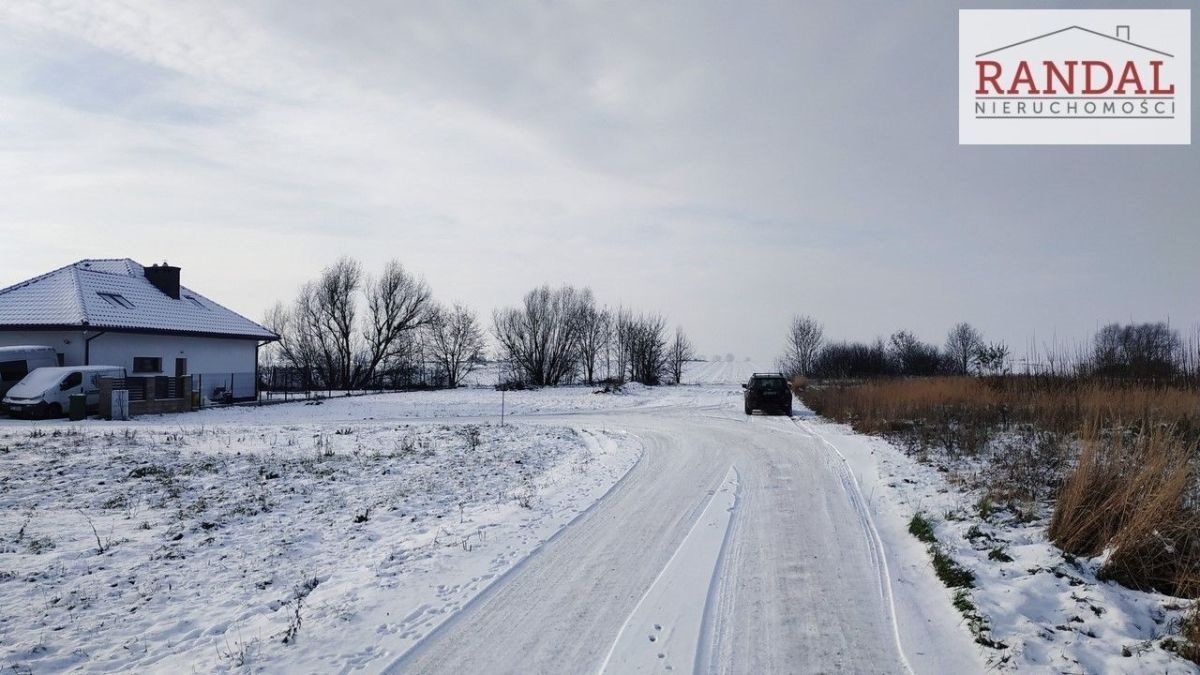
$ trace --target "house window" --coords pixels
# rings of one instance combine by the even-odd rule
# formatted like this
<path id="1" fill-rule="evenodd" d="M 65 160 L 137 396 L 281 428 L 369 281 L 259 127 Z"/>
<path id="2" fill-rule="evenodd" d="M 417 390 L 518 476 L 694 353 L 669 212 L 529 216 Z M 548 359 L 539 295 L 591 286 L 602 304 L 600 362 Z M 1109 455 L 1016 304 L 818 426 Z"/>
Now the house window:
<path id="1" fill-rule="evenodd" d="M 198 299 L 191 295 L 186 295 L 183 297 L 188 300 L 193 304 L 202 309 L 209 309 L 205 305 L 198 300 Z"/>
<path id="2" fill-rule="evenodd" d="M 121 294 L 106 292 L 96 292 L 100 297 L 111 306 L 116 307 L 130 309 L 134 308 L 134 305 Z"/>
<path id="3" fill-rule="evenodd" d="M 133 362 L 133 371 L 139 373 L 157 373 L 162 371 L 162 359 L 159 357 L 134 357 Z"/>

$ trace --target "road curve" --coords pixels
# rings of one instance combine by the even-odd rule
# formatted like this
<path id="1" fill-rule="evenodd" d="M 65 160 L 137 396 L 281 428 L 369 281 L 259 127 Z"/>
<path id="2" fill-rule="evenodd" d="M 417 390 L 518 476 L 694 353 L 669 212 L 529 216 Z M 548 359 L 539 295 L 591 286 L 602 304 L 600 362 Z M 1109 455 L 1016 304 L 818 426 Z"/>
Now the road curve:
<path id="1" fill-rule="evenodd" d="M 704 544 L 683 546 L 734 467 L 738 494 L 715 555 L 698 555 L 693 569 L 677 561 L 670 566 L 707 580 L 687 592 L 705 596 L 702 603 L 691 595 L 645 632 L 648 643 L 659 628 L 669 635 L 679 612 L 701 611 L 699 637 L 637 667 L 638 672 L 814 673 L 819 672 L 912 673 L 898 636 L 884 552 L 853 478 L 834 449 L 799 423 L 783 417 L 741 416 L 720 409 L 625 412 L 570 417 L 571 424 L 627 428 L 645 447 L 643 458 L 602 500 L 387 668 L 390 673 L 595 673 L 610 659 L 623 629 L 678 551 L 703 550 Z M 641 609 L 637 621 L 651 621 Z"/>

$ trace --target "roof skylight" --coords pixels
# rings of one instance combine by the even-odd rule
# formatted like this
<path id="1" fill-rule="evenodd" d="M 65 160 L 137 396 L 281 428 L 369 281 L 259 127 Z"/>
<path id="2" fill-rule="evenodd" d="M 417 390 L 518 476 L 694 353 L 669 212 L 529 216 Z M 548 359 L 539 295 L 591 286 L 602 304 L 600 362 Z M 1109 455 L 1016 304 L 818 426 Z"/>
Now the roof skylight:
<path id="1" fill-rule="evenodd" d="M 105 292 L 98 291 L 97 295 L 110 305 L 114 307 L 129 309 L 133 309 L 134 305 L 122 295 L 117 293 Z"/>

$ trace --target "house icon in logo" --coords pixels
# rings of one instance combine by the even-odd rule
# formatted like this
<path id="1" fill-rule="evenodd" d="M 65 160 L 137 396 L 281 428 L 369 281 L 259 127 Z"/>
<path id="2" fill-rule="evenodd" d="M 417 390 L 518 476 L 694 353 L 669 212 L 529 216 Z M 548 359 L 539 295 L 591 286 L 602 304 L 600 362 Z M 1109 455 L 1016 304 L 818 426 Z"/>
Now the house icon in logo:
<path id="1" fill-rule="evenodd" d="M 1061 29 L 1033 37 L 977 54 L 976 58 L 992 55 L 1009 49 L 1073 31 L 1077 31 L 1140 49 L 1174 59 L 1173 54 L 1130 41 L 1130 25 L 1118 25 L 1115 32 L 1115 36 L 1107 34 L 1077 25 L 1072 25 Z"/>

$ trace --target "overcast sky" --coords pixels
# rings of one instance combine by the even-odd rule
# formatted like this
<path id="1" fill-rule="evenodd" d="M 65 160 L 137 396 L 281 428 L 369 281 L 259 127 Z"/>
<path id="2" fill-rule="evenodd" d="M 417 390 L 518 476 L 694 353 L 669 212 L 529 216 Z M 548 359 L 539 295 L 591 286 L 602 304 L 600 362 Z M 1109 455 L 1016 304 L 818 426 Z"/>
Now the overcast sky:
<path id="1" fill-rule="evenodd" d="M 182 266 L 183 283 L 254 319 L 343 253 L 373 269 L 392 256 L 428 279 L 439 299 L 464 301 L 485 316 L 543 282 L 592 286 L 601 302 L 662 311 L 689 331 L 701 352 L 774 358 L 791 314 L 814 314 L 834 338 L 869 339 L 903 327 L 939 344 L 950 324 L 965 319 L 1023 354 L 1027 341 L 1084 339 L 1103 321 L 1166 319 L 1185 328 L 1200 322 L 1200 160 L 1195 147 L 967 147 L 957 145 L 957 4 L 749 2 L 648 3 L 142 2 L 4 0 L 0 19 L 0 287 L 86 257 L 125 257 Z"/>

